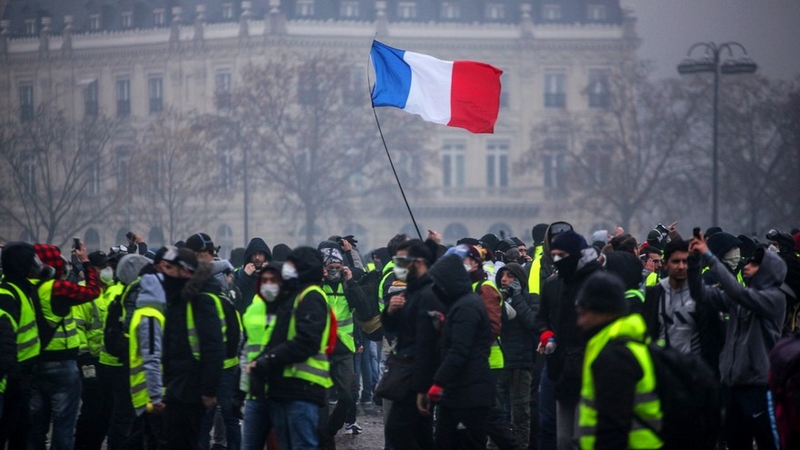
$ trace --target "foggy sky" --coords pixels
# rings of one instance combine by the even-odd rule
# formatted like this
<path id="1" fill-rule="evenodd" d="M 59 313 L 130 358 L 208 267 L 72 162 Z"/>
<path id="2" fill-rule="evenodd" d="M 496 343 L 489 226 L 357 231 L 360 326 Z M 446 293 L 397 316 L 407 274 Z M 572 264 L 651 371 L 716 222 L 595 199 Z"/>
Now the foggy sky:
<path id="1" fill-rule="evenodd" d="M 800 74 L 800 0 L 622 0 L 622 5 L 631 8 L 637 18 L 637 29 L 642 41 L 638 56 L 655 62 L 656 78 L 678 77 L 676 66 L 684 58 L 689 47 L 696 42 L 717 42 L 736 41 L 744 45 L 750 56 L 759 66 L 759 73 L 772 78 L 793 79 Z M 696 56 L 702 53 L 699 48 L 692 54 Z"/>

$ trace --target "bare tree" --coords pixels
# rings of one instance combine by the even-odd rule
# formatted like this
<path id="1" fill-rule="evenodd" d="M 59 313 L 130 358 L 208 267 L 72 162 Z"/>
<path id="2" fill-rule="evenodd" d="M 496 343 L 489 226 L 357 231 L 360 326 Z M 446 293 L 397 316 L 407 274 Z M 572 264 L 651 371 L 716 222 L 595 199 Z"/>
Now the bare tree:
<path id="1" fill-rule="evenodd" d="M 117 129 L 117 122 L 101 115 L 76 123 L 70 121 L 62 111 L 53 111 L 49 105 L 41 105 L 29 120 L 5 123 L 0 126 L 0 190 L 4 193 L 0 200 L 0 214 L 33 241 L 63 245 L 74 235 L 114 210 L 117 204 L 118 192 L 109 179 L 113 172 L 109 146 L 110 141 Z"/>
<path id="2" fill-rule="evenodd" d="M 546 197 L 555 204 L 572 204 L 602 220 L 620 224 L 627 229 L 634 218 L 651 211 L 667 200 L 661 194 L 666 180 L 680 176 L 688 167 L 679 158 L 691 150 L 692 123 L 697 105 L 696 97 L 676 81 L 649 82 L 647 78 L 649 71 L 644 63 L 623 63 L 592 82 L 585 91 L 592 107 L 584 111 L 565 111 L 550 115 L 531 130 L 532 146 L 518 162 L 516 170 L 523 172 L 535 169 L 541 170 L 545 178 Z"/>
<path id="3" fill-rule="evenodd" d="M 796 139 L 798 126 L 797 103 L 797 87 L 788 82 L 772 81 L 762 77 L 748 76 L 727 80 L 720 104 L 719 132 L 721 179 L 720 190 L 723 207 L 729 220 L 743 232 L 759 234 L 771 227 L 789 228 L 798 224 L 789 222 L 798 218 L 798 148 Z M 792 105 L 792 93 L 796 99 Z"/>
<path id="4" fill-rule="evenodd" d="M 167 242 L 175 242 L 197 231 L 226 209 L 225 202 L 221 201 L 226 192 L 220 178 L 220 161 L 206 131 L 194 124 L 196 120 L 169 109 L 149 123 L 134 151 L 136 173 L 130 179 L 131 209 L 137 221 L 148 227 L 160 227 Z"/>
<path id="5" fill-rule="evenodd" d="M 253 170 L 279 202 L 282 211 L 304 223 L 304 241 L 309 244 L 314 242 L 318 219 L 332 213 L 337 220 L 344 220 L 354 204 L 373 197 L 394 183 L 370 109 L 364 69 L 347 62 L 347 55 L 321 52 L 301 60 L 291 57 L 279 57 L 264 66 L 249 66 L 244 70 L 241 85 L 231 94 L 229 111 L 211 127 L 222 131 L 215 134 L 228 145 L 240 148 L 246 157 L 248 169 Z M 381 113 L 392 120 L 387 138 L 397 159 L 405 162 L 399 165 L 401 176 L 410 176 L 420 165 L 414 163 L 414 159 L 424 154 L 427 127 L 405 114 Z"/>

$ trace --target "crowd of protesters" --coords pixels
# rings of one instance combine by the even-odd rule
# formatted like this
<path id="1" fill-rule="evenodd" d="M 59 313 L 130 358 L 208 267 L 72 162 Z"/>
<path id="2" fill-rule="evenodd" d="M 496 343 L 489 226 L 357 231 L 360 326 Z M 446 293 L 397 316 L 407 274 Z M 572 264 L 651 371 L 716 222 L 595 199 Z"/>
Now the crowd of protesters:
<path id="1" fill-rule="evenodd" d="M 150 250 L 139 234 L 128 233 L 128 244 L 90 253 L 77 238 L 68 252 L 51 245 L 14 242 L 3 245 L 0 291 L 0 447 L 12 449 L 334 449 L 337 433 L 361 434 L 358 416 L 365 407 L 382 409 L 384 421 L 383 447 L 389 449 L 471 449 L 674 448 L 659 356 L 660 349 L 695 359 L 720 388 L 711 412 L 722 426 L 692 444 L 695 448 L 772 449 L 800 447 L 800 257 L 800 232 L 771 230 L 763 237 L 731 234 L 715 226 L 683 238 L 674 226 L 656 226 L 641 243 L 621 229 L 594 232 L 588 240 L 564 221 L 533 226 L 530 247 L 519 237 L 465 237 L 449 248 L 434 230 L 423 240 L 397 234 L 383 247 L 363 255 L 354 236 L 332 236 L 315 247 L 270 246 L 260 237 L 222 260 L 210 235 L 200 232 L 170 246 Z"/>

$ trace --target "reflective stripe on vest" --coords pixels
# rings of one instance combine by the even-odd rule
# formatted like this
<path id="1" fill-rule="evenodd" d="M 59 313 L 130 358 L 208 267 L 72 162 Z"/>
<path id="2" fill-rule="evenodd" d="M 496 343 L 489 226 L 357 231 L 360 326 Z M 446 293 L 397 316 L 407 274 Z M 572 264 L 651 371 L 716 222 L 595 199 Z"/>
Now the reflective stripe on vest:
<path id="1" fill-rule="evenodd" d="M 246 359 L 248 363 L 254 361 L 264 350 L 269 341 L 274 330 L 277 316 L 274 314 L 267 315 L 267 304 L 260 296 L 256 295 L 242 317 L 242 322 L 246 337 L 245 348 Z M 249 382 L 253 382 L 246 377 L 241 377 Z M 264 392 L 268 391 L 266 384 Z M 248 398 L 254 398 L 248 395 Z"/>
<path id="2" fill-rule="evenodd" d="M 343 283 L 338 283 L 337 288 L 335 293 L 330 285 L 326 284 L 322 286 L 325 293 L 328 306 L 332 309 L 337 320 L 337 337 L 345 346 L 351 352 L 355 352 L 355 344 L 353 335 L 354 331 L 353 320 L 353 315 L 344 293 Z"/>
<path id="3" fill-rule="evenodd" d="M 579 442 L 582 449 L 594 449 L 598 414 L 595 399 L 595 389 L 591 367 L 598 355 L 612 339 L 623 337 L 635 338 L 645 336 L 646 326 L 642 317 L 637 313 L 613 321 L 591 338 L 587 344 L 583 368 L 583 375 L 579 408 Z M 646 343 L 629 341 L 624 343 L 636 359 L 642 370 L 644 376 L 636 383 L 633 408 L 632 425 L 628 435 L 628 449 L 650 449 L 661 448 L 663 443 L 657 434 L 650 429 L 660 430 L 662 417 L 661 405 L 656 390 L 656 378 L 653 363 Z M 650 428 L 641 423 L 636 418 L 647 424 Z"/>
<path id="4" fill-rule="evenodd" d="M 4 288 L 0 289 L 0 292 L 4 292 L 14 297 L 20 303 L 20 316 L 16 338 L 18 362 L 26 361 L 39 355 L 41 350 L 41 345 L 39 337 L 33 300 L 26 295 L 19 287 L 7 281 L 3 283 Z"/>
<path id="5" fill-rule="evenodd" d="M 55 329 L 52 338 L 43 352 L 76 349 L 80 348 L 80 339 L 78 336 L 77 328 L 72 315 L 71 310 L 63 317 L 56 315 L 52 310 L 52 293 L 55 280 L 48 280 L 38 286 L 39 299 L 43 315 L 49 326 Z M 38 284 L 38 280 L 33 279 L 29 280 L 34 284 Z"/>
<path id="6" fill-rule="evenodd" d="M 108 307 L 118 296 L 124 296 L 128 287 L 120 282 L 117 282 L 105 288 L 101 293 L 100 297 L 93 302 L 98 306 L 100 322 L 102 323 L 104 328 L 106 323 Z M 105 351 L 105 347 L 103 341 L 102 329 L 100 334 L 101 346 L 99 356 L 99 362 L 104 365 L 119 367 L 123 366 L 122 362 L 117 358 L 111 355 Z M 126 313 L 123 307 L 123 316 Z"/>
<path id="7" fill-rule="evenodd" d="M 132 317 L 129 330 L 129 344 L 130 366 L 129 372 L 130 392 L 132 402 L 134 409 L 145 407 L 151 400 L 148 393 L 142 354 L 139 348 L 137 329 L 143 318 L 154 318 L 158 320 L 163 331 L 165 319 L 163 314 L 157 309 L 150 307 L 143 307 L 135 310 Z"/>
<path id="8" fill-rule="evenodd" d="M 324 388 L 330 388 L 333 384 L 329 371 L 329 362 L 325 350 L 327 346 L 327 341 L 330 330 L 330 311 L 326 311 L 326 325 L 320 337 L 320 342 L 319 351 L 304 362 L 288 365 L 283 372 L 284 377 L 298 378 L 321 386 Z M 298 306 L 305 296 L 311 291 L 315 291 L 322 294 L 324 301 L 326 297 L 325 293 L 319 286 L 313 285 L 304 289 L 301 293 L 297 295 L 294 301 L 292 314 L 290 319 L 287 340 L 293 340 L 296 334 L 295 315 Z M 326 300 L 326 309 L 328 309 L 327 304 Z"/>
<path id="9" fill-rule="evenodd" d="M 531 268 L 528 280 L 528 292 L 534 294 L 540 294 L 541 284 L 541 267 L 543 252 L 543 246 L 539 245 L 535 246 L 533 259 L 531 263 Z"/>
<path id="10" fill-rule="evenodd" d="M 645 297 L 643 293 L 638 289 L 630 289 L 625 292 L 626 299 L 632 299 L 636 298 L 636 299 L 640 300 L 641 303 L 644 303 L 645 299 Z"/>
<path id="11" fill-rule="evenodd" d="M 223 339 L 223 344 L 227 350 L 227 323 L 225 315 L 225 311 L 220 297 L 211 293 L 205 293 L 214 300 L 218 315 L 220 320 Z M 223 368 L 228 369 L 238 365 L 238 356 L 235 356 L 225 359 L 223 363 Z M 237 320 L 239 323 L 239 328 L 241 331 L 241 320 L 237 313 Z"/>
<path id="12" fill-rule="evenodd" d="M 489 362 L 490 369 L 500 369 L 504 368 L 504 357 L 500 343 L 500 337 L 498 336 L 492 343 L 490 347 Z M 499 291 L 496 285 L 491 280 L 482 280 L 473 283 L 472 287 L 473 291 L 477 293 L 481 286 L 485 284 L 491 286 L 499 294 L 501 311 L 504 306 L 503 296 Z"/>
<path id="13" fill-rule="evenodd" d="M 645 286 L 649 287 L 658 284 L 660 277 L 659 278 L 659 273 L 654 271 L 654 272 L 649 273 L 645 280 Z"/>

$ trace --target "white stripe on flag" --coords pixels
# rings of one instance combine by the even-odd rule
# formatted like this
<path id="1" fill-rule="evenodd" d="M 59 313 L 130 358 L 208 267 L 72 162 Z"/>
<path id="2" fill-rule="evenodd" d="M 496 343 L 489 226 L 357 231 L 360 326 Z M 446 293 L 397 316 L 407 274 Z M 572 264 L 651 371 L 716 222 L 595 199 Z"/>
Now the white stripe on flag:
<path id="1" fill-rule="evenodd" d="M 411 85 L 405 111 L 413 114 L 417 114 L 427 121 L 445 125 L 450 122 L 451 114 L 451 95 L 453 62 L 440 60 L 428 55 L 405 51 L 404 60 L 410 67 L 412 72 Z"/>

